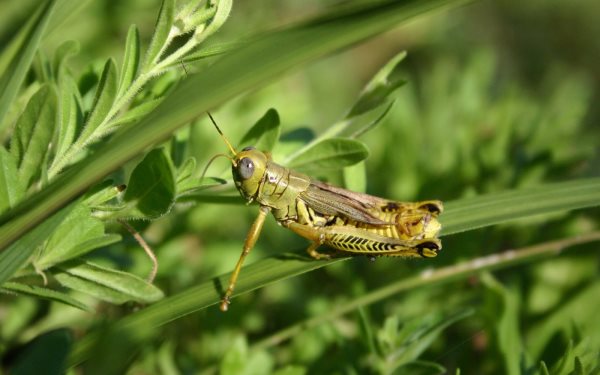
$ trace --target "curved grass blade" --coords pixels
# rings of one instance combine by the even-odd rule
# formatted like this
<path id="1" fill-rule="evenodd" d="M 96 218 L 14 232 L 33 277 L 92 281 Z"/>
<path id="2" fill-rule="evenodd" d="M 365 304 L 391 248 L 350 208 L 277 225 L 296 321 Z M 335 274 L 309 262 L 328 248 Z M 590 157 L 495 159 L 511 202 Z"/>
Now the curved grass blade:
<path id="1" fill-rule="evenodd" d="M 541 214 L 546 214 L 586 207 L 600 206 L 600 178 L 591 178 L 544 185 L 537 187 L 486 195 L 449 202 L 445 205 L 446 211 L 440 218 L 443 227 L 442 235 L 451 234 L 512 220 L 516 218 L 523 218 Z"/>
<path id="2" fill-rule="evenodd" d="M 420 0 L 402 1 L 388 0 L 335 10 L 322 17 L 291 28 L 270 33 L 227 55 L 202 73 L 188 77 L 149 115 L 139 122 L 117 134 L 94 153 L 56 178 L 53 182 L 21 204 L 0 217 L 0 249 L 4 248 L 47 217 L 126 162 L 153 145 L 165 140 L 176 130 L 212 108 L 245 91 L 266 84 L 290 69 L 334 52 L 387 30 L 418 15 L 447 6 L 463 4 L 468 0 Z"/>

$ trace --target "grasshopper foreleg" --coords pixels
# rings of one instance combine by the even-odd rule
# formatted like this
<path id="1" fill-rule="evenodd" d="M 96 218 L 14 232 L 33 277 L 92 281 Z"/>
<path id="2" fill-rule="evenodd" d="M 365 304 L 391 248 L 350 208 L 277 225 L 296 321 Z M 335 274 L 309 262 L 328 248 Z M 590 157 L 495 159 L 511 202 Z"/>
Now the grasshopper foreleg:
<path id="1" fill-rule="evenodd" d="M 230 278 L 227 290 L 225 292 L 220 304 L 220 310 L 224 312 L 228 310 L 228 306 L 230 303 L 230 299 L 233 293 L 237 279 L 244 261 L 246 257 L 254 246 L 260 234 L 266 217 L 270 210 L 267 206 L 260 206 L 259 214 L 252 225 L 245 240 L 242 253 Z"/>

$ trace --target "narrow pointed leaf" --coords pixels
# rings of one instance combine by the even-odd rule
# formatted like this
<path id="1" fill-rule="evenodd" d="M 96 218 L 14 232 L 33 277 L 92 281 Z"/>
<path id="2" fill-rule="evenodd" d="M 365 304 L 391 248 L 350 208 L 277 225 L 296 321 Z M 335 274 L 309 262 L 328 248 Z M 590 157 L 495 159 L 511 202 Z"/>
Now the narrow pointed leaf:
<path id="1" fill-rule="evenodd" d="M 131 84 L 136 77 L 140 62 L 140 46 L 139 33 L 136 26 L 132 25 L 129 29 L 127 36 L 125 52 L 124 54 L 122 67 L 120 72 L 120 76 L 117 94 L 117 97 L 121 97 Z"/>
<path id="2" fill-rule="evenodd" d="M 367 158 L 369 154 L 367 147 L 362 142 L 344 138 L 329 138 L 315 144 L 294 158 L 289 163 L 289 167 L 304 172 L 319 172 L 323 170 L 339 169 L 353 165 Z"/>
<path id="3" fill-rule="evenodd" d="M 14 205 L 21 200 L 25 192 L 25 187 L 19 177 L 17 166 L 14 158 L 4 147 L 0 146 L 0 212 L 3 212 Z"/>
<path id="4" fill-rule="evenodd" d="M 83 140 L 88 140 L 97 129 L 107 118 L 116 97 L 117 89 L 117 72 L 114 60 L 110 59 L 105 64 L 96 92 L 93 105 L 90 114 L 87 119 L 85 126 L 80 136 Z"/>
<path id="5" fill-rule="evenodd" d="M 64 73 L 59 76 L 59 106 L 60 110 L 59 117 L 59 128 L 57 134 L 57 143 L 54 160 L 58 160 L 63 156 L 74 141 L 76 136 L 82 127 L 83 123 L 83 116 L 81 108 L 80 99 L 77 85 L 72 76 L 68 73 Z"/>
<path id="6" fill-rule="evenodd" d="M 11 142 L 10 150 L 17 164 L 20 179 L 25 186 L 29 186 L 32 181 L 40 176 L 41 169 L 42 170 L 49 151 L 49 145 L 54 135 L 54 131 L 56 123 L 57 99 L 55 89 L 50 85 L 43 85 L 29 101 L 23 113 L 19 118 L 16 125 L 14 135 Z"/>
<path id="7" fill-rule="evenodd" d="M 164 48 L 169 36 L 170 31 L 174 21 L 174 10 L 175 4 L 174 0 L 163 0 L 152 38 L 145 57 L 144 70 L 149 69 L 160 57 L 160 55 Z"/>
<path id="8" fill-rule="evenodd" d="M 247 146 L 252 146 L 263 151 L 271 151 L 279 139 L 280 131 L 280 123 L 279 116 L 276 110 L 271 108 L 265 114 L 265 115 L 254 124 L 242 138 L 238 147 L 240 149 Z"/>
<path id="9" fill-rule="evenodd" d="M 197 36 L 202 40 L 211 35 L 215 33 L 225 22 L 229 16 L 232 6 L 232 0 L 219 0 L 216 12 L 211 22 L 201 34 Z"/>
<path id="10" fill-rule="evenodd" d="M 60 45 L 54 54 L 53 65 L 52 69 L 55 77 L 60 77 L 61 75 L 66 73 L 66 63 L 70 57 L 78 53 L 80 49 L 80 46 L 78 42 L 71 40 L 69 40 Z"/>
<path id="11" fill-rule="evenodd" d="M 390 95 L 407 82 L 402 78 L 400 72 L 400 64 L 406 56 L 406 52 L 401 52 L 393 58 L 377 72 L 373 78 L 366 86 L 359 98 L 345 118 L 351 118 L 365 113 L 382 106 L 387 106 L 390 100 Z"/>
<path id="12" fill-rule="evenodd" d="M 3 283 L 0 289 L 6 292 L 29 296 L 62 303 L 85 311 L 92 311 L 91 308 L 80 301 L 72 297 L 65 293 L 54 290 L 33 285 L 28 285 L 16 282 L 9 282 L 11 281 Z"/>
<path id="13" fill-rule="evenodd" d="M 153 285 L 133 274 L 102 267 L 92 263 L 86 262 L 72 262 L 69 264 L 61 265 L 56 272 L 53 273 L 55 278 L 62 284 L 67 287 L 86 293 L 106 301 L 119 304 L 129 301 L 134 301 L 146 303 L 155 302 L 163 297 L 162 291 Z"/>

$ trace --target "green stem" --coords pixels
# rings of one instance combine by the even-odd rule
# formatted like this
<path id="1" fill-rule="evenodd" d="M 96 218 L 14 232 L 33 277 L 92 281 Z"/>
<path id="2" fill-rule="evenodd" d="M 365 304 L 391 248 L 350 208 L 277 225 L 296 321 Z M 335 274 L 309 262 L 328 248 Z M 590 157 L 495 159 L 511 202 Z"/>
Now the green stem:
<path id="1" fill-rule="evenodd" d="M 504 252 L 493 254 L 434 270 L 426 270 L 415 276 L 397 282 L 364 295 L 323 314 L 293 325 L 257 342 L 252 346 L 253 350 L 263 349 L 277 345 L 308 329 L 333 320 L 340 316 L 353 311 L 359 308 L 382 300 L 399 293 L 422 287 L 437 285 L 461 279 L 483 271 L 501 269 L 512 265 L 524 263 L 533 259 L 560 253 L 563 249 L 586 243 L 600 240 L 600 230 L 590 233 L 522 248 L 517 250 L 508 250 Z"/>

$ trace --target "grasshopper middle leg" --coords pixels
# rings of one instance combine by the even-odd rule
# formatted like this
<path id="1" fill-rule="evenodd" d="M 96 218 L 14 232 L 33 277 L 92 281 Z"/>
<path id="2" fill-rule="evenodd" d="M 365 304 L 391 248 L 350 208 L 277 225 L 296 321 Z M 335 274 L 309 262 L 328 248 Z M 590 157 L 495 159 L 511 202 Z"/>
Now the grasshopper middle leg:
<path id="1" fill-rule="evenodd" d="M 245 241 L 242 253 L 230 278 L 227 290 L 225 292 L 220 304 L 220 310 L 224 312 L 227 311 L 230 303 L 230 298 L 233 293 L 237 279 L 244 261 L 246 257 L 254 246 L 262 229 L 265 219 L 270 210 L 265 206 L 261 206 L 260 208 L 258 217 L 256 218 L 249 231 Z"/>

